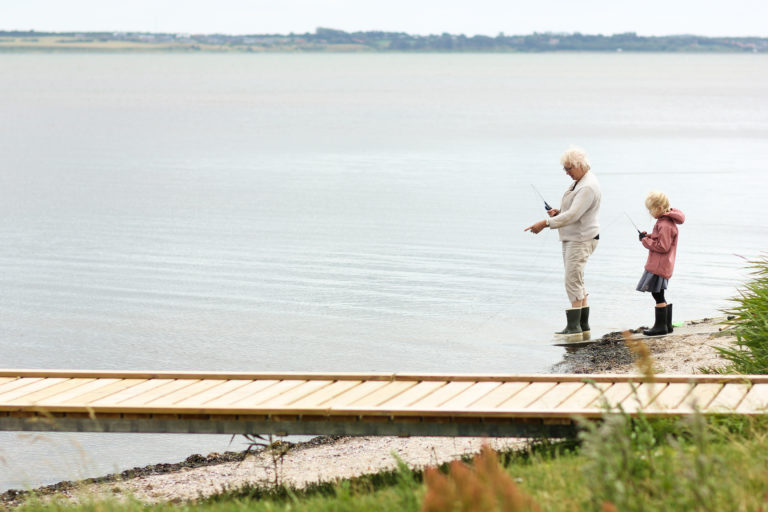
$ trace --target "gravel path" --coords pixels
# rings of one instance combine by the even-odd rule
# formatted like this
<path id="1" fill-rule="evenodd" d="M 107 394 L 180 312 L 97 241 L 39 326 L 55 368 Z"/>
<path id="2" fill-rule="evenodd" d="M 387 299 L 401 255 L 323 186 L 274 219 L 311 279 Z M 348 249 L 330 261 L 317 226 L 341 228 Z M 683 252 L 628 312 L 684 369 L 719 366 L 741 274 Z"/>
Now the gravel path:
<path id="1" fill-rule="evenodd" d="M 331 481 L 395 469 L 396 465 L 395 454 L 413 468 L 420 468 L 456 459 L 465 454 L 479 452 L 483 443 L 488 443 L 496 449 L 509 449 L 521 446 L 526 442 L 518 439 L 456 438 L 412 438 L 380 437 L 376 438 L 342 438 L 333 443 L 289 452 L 278 469 L 281 481 L 290 486 L 300 488 L 310 483 Z M 226 487 L 237 488 L 247 484 L 271 485 L 275 476 L 275 466 L 270 456 L 264 452 L 239 463 L 228 463 L 154 476 L 140 477 L 116 484 L 89 489 L 89 493 L 120 495 L 128 494 L 146 502 L 170 501 L 175 502 L 190 500 L 220 492 Z"/>

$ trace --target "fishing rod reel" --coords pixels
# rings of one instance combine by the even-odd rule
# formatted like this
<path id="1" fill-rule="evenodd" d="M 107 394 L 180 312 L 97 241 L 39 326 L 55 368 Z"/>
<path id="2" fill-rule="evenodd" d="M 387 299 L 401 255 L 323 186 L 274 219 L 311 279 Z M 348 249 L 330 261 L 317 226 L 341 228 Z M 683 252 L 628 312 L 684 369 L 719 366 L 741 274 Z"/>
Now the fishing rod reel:
<path id="1" fill-rule="evenodd" d="M 543 196 L 533 184 L 531 184 L 531 186 L 534 190 L 537 193 L 544 203 L 544 207 L 546 211 L 549 211 L 553 209 L 547 202 L 544 198 Z"/>

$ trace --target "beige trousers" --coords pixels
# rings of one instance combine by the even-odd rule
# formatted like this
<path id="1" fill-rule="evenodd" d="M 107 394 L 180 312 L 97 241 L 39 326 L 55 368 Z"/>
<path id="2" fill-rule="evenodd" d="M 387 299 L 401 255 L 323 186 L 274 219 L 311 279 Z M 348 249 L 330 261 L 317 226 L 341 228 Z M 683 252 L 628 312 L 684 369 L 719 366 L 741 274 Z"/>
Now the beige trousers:
<path id="1" fill-rule="evenodd" d="M 595 250 L 598 244 L 598 240 L 590 240 L 585 242 L 571 241 L 566 241 L 562 242 L 562 249 L 565 272 L 565 287 L 568 297 L 571 302 L 575 302 L 586 298 L 587 292 L 584 282 L 584 272 L 587 261 L 589 257 Z"/>

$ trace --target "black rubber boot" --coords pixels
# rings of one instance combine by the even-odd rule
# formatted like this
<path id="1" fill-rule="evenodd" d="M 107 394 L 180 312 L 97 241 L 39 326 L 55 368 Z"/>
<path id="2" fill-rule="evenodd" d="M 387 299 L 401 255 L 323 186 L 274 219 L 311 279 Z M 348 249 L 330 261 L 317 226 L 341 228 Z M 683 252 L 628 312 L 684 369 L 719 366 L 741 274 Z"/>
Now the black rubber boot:
<path id="1" fill-rule="evenodd" d="M 666 321 L 667 333 L 673 333 L 672 316 L 672 304 L 667 304 L 666 309 Z"/>
<path id="2" fill-rule="evenodd" d="M 667 307 L 655 307 L 655 322 L 653 327 L 649 330 L 644 330 L 643 333 L 646 336 L 658 336 L 667 334 Z"/>
<path id="3" fill-rule="evenodd" d="M 567 319 L 567 324 L 566 328 L 554 334 L 564 336 L 579 335 L 583 334 L 580 325 L 581 312 L 582 308 L 570 308 L 565 310 Z"/>
<path id="4" fill-rule="evenodd" d="M 589 306 L 585 306 L 581 308 L 580 319 L 580 327 L 582 331 L 582 336 L 583 340 L 587 340 L 591 338 L 590 337 L 589 314 L 590 310 Z"/>

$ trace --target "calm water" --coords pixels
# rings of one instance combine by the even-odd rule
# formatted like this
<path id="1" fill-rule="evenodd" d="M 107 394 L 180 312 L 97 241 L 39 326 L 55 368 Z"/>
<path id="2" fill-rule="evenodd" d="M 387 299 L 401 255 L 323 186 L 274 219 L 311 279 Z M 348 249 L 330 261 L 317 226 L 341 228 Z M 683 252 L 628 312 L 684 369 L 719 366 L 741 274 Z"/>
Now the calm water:
<path id="1" fill-rule="evenodd" d="M 645 229 L 653 225 L 642 203 L 649 189 L 663 189 L 689 218 L 681 229 L 677 268 L 668 293 L 679 319 L 716 315 L 745 277 L 742 257 L 754 257 L 767 247 L 768 221 L 760 212 L 768 192 L 768 57 L 760 55 L 644 55 L 618 54 L 478 55 L 0 55 L 0 367 L 95 369 L 510 372 L 546 372 L 563 350 L 551 345 L 551 332 L 564 324 L 562 266 L 556 233 L 528 234 L 522 229 L 545 215 L 531 182 L 555 205 L 570 182 L 559 167 L 559 154 L 572 143 L 586 148 L 603 187 L 601 243 L 587 270 L 595 334 L 650 322 L 652 299 L 633 291 L 646 256 L 624 211 Z M 31 435 L 0 434 L 0 489 L 45 483 L 227 449 L 229 436 Z"/>

